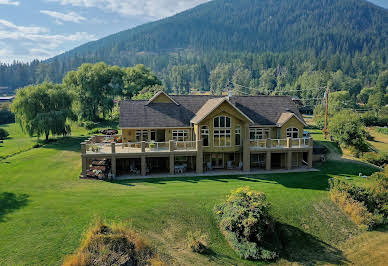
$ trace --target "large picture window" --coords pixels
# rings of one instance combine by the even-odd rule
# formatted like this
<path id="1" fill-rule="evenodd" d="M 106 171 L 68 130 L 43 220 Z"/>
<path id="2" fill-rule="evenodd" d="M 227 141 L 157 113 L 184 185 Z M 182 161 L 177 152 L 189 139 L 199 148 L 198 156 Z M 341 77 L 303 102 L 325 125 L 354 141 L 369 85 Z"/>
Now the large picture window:
<path id="1" fill-rule="evenodd" d="M 270 137 L 270 130 L 267 128 L 251 128 L 250 131 L 250 140 L 266 139 Z"/>
<path id="2" fill-rule="evenodd" d="M 208 147 L 209 145 L 209 130 L 207 126 L 202 126 L 201 129 L 201 138 L 203 141 L 203 145 L 204 147 Z"/>
<path id="3" fill-rule="evenodd" d="M 178 141 L 187 141 L 188 139 L 188 130 L 173 130 L 172 132 L 172 136 L 173 140 Z"/>
<path id="4" fill-rule="evenodd" d="M 287 138 L 299 138 L 299 129 L 297 128 L 287 128 L 286 133 Z"/>
<path id="5" fill-rule="evenodd" d="M 230 147 L 231 145 L 231 118 L 226 116 L 219 116 L 214 118 L 214 129 L 213 136 L 214 146 L 217 147 Z"/>
<path id="6" fill-rule="evenodd" d="M 214 130 L 214 146 L 217 147 L 230 147 L 231 145 L 231 130 Z"/>

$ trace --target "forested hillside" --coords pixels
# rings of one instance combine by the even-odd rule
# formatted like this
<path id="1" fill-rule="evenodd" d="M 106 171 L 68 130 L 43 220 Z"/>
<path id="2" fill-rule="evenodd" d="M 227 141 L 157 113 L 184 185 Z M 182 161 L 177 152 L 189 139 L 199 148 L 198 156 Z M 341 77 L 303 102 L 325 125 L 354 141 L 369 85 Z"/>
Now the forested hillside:
<path id="1" fill-rule="evenodd" d="M 363 0 L 300 0 L 296 1 L 280 0 L 215 0 L 171 17 L 112 35 L 106 38 L 87 44 L 42 63 L 0 65 L 0 86 L 8 86 L 13 89 L 46 80 L 60 82 L 66 72 L 76 68 L 85 62 L 104 62 L 121 66 L 131 66 L 137 64 L 143 64 L 152 69 L 158 75 L 169 90 L 175 93 L 189 93 L 191 89 L 208 90 L 217 93 L 224 89 L 228 80 L 254 89 L 248 89 L 243 87 L 235 88 L 236 93 L 245 94 L 273 93 L 275 91 L 287 91 L 304 88 L 326 86 L 328 81 L 338 84 L 336 90 L 352 90 L 351 95 L 357 95 L 363 87 L 370 87 L 374 86 L 380 73 L 387 69 L 388 51 L 388 11 Z M 299 97 L 313 96 L 303 94 Z"/>

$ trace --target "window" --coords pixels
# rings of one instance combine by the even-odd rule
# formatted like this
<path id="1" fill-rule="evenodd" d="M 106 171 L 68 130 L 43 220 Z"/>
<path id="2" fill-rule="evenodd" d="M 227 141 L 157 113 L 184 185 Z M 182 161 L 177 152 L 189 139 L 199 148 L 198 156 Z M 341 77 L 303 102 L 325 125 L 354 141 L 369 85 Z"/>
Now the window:
<path id="1" fill-rule="evenodd" d="M 172 132 L 172 136 L 173 140 L 178 141 L 187 141 L 188 139 L 188 130 L 173 130 Z"/>
<path id="2" fill-rule="evenodd" d="M 152 141 L 156 141 L 156 131 L 155 130 L 151 130 L 150 135 L 151 142 Z"/>
<path id="3" fill-rule="evenodd" d="M 136 130 L 136 140 L 137 142 L 144 141 L 148 141 L 148 130 Z"/>
<path id="4" fill-rule="evenodd" d="M 236 146 L 240 146 L 241 144 L 241 127 L 238 125 L 237 124 L 235 131 L 235 144 Z"/>
<path id="5" fill-rule="evenodd" d="M 202 126 L 201 129 L 201 138 L 203 141 L 203 145 L 204 147 L 208 147 L 209 145 L 209 130 L 207 126 Z"/>
<path id="6" fill-rule="evenodd" d="M 251 128 L 250 131 L 250 140 L 266 139 L 269 138 L 270 134 L 270 130 L 267 128 Z"/>
<path id="7" fill-rule="evenodd" d="M 230 128 L 231 126 L 231 118 L 229 117 L 223 116 L 219 116 L 214 118 L 214 128 Z"/>
<path id="8" fill-rule="evenodd" d="M 214 130 L 214 146 L 217 147 L 230 147 L 231 145 L 231 130 Z"/>
<path id="9" fill-rule="evenodd" d="M 231 145 L 231 129 L 230 131 L 231 125 L 231 118 L 229 117 L 223 116 L 219 116 L 214 118 L 214 130 L 213 134 L 214 146 L 217 147 L 230 147 Z"/>
<path id="10" fill-rule="evenodd" d="M 297 128 L 287 128 L 286 133 L 287 138 L 299 138 L 299 129 Z"/>

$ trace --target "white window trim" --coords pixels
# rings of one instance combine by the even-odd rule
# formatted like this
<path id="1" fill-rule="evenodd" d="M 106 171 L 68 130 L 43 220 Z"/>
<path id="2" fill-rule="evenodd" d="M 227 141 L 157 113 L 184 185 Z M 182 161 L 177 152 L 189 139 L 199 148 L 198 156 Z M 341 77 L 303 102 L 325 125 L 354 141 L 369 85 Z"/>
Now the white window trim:
<path id="1" fill-rule="evenodd" d="M 250 128 L 249 131 L 249 137 L 251 141 L 263 139 L 267 139 L 265 137 L 266 133 L 269 138 L 270 136 L 270 129 L 268 128 Z M 252 131 L 254 133 L 254 137 L 252 140 L 251 135 Z"/>
<path id="2" fill-rule="evenodd" d="M 202 126 L 201 129 L 201 140 L 204 140 L 203 136 L 207 136 L 208 141 L 208 145 L 203 145 L 203 147 L 209 147 L 210 145 L 210 134 L 208 126 Z"/>
<path id="3" fill-rule="evenodd" d="M 213 136 L 213 143 L 214 147 L 231 147 L 232 139 L 231 129 L 225 128 L 216 128 L 218 129 L 214 129 Z M 215 136 L 222 137 L 222 135 L 225 139 L 224 145 L 220 145 L 220 141 L 219 140 L 217 145 L 215 139 L 217 137 Z M 227 145 L 226 141 L 226 137 L 229 136 L 230 140 L 229 145 Z M 221 130 L 222 131 L 224 131 L 224 134 L 221 134 Z M 216 133 L 216 131 L 219 131 L 220 133 Z M 229 131 L 229 133 L 226 132 Z"/>
<path id="4" fill-rule="evenodd" d="M 299 134 L 299 129 L 294 127 L 289 127 L 291 128 L 287 128 L 286 131 L 286 137 L 288 138 L 290 133 L 291 136 L 289 137 L 294 138 L 294 133 L 298 134 L 297 135 L 296 139 L 297 137 L 298 139 L 300 135 Z"/>
<path id="5" fill-rule="evenodd" d="M 239 135 L 240 144 L 236 144 L 235 142 L 235 146 L 241 146 L 242 141 L 241 134 L 241 127 L 239 126 L 238 125 L 235 129 L 235 139 L 236 141 L 236 136 Z"/>
<path id="6" fill-rule="evenodd" d="M 172 130 L 172 139 L 175 141 L 187 141 L 188 139 L 188 130 Z"/>

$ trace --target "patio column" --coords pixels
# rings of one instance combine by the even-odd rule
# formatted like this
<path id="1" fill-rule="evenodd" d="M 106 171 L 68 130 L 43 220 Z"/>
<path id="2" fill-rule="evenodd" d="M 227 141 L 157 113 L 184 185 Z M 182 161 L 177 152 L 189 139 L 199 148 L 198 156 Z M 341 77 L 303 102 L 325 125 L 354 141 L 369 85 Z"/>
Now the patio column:
<path id="1" fill-rule="evenodd" d="M 170 152 L 175 150 L 175 141 L 174 140 L 170 140 L 169 143 L 169 150 Z"/>
<path id="2" fill-rule="evenodd" d="M 146 163 L 146 158 L 145 156 L 141 156 L 141 175 L 144 176 L 146 175 L 146 166 L 147 168 Z"/>
<path id="3" fill-rule="evenodd" d="M 175 166 L 174 158 L 175 160 L 175 158 L 173 154 L 169 156 L 169 168 L 170 174 L 174 174 Z"/>
<path id="4" fill-rule="evenodd" d="M 115 178 L 117 173 L 116 168 L 116 157 L 114 156 L 112 156 L 111 161 L 111 165 L 112 169 L 111 170 L 113 177 L 114 178 Z"/>
<path id="5" fill-rule="evenodd" d="M 287 169 L 290 170 L 292 169 L 292 153 L 293 152 L 289 151 L 287 153 Z"/>
<path id="6" fill-rule="evenodd" d="M 145 141 L 142 141 L 141 144 L 141 152 L 144 153 L 145 151 Z"/>
<path id="7" fill-rule="evenodd" d="M 111 153 L 114 154 L 116 152 L 115 147 L 115 143 L 113 143 L 115 142 L 111 143 Z"/>
<path id="8" fill-rule="evenodd" d="M 87 166 L 87 160 L 88 162 L 87 158 L 86 158 L 82 156 L 82 169 L 81 176 L 84 177 L 86 176 Z"/>
<path id="9" fill-rule="evenodd" d="M 310 148 L 308 151 L 308 168 L 312 168 L 313 166 L 313 148 Z"/>
<path id="10" fill-rule="evenodd" d="M 292 146 L 292 138 L 288 137 L 287 140 L 287 145 L 286 143 L 287 147 L 287 148 L 291 148 Z"/>
<path id="11" fill-rule="evenodd" d="M 84 142 L 82 143 L 81 144 L 81 152 L 82 154 L 86 154 L 86 143 Z"/>
<path id="12" fill-rule="evenodd" d="M 244 125 L 244 129 L 243 148 L 243 171 L 247 172 L 250 171 L 250 151 L 249 132 L 249 125 L 250 124 L 246 123 Z"/>
<path id="13" fill-rule="evenodd" d="M 271 151 L 267 151 L 266 154 L 266 170 L 269 170 L 267 171 L 271 170 Z"/>
<path id="14" fill-rule="evenodd" d="M 196 143 L 197 148 L 196 165 L 196 171 L 198 174 L 203 173 L 203 157 L 202 144 L 202 140 L 197 140 Z"/>

